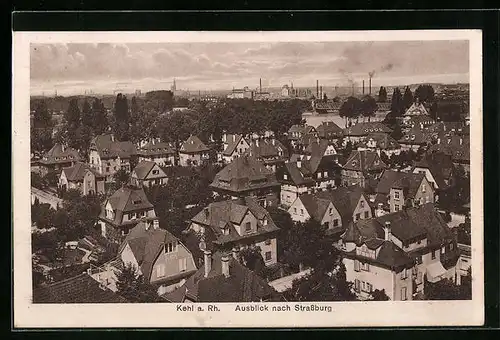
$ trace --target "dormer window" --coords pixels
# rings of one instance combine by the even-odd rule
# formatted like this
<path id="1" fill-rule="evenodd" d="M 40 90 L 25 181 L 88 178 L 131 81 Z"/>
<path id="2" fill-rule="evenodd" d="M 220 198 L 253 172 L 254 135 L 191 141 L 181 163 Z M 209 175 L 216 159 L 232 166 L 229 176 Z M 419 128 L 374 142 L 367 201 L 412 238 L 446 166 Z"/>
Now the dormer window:
<path id="1" fill-rule="evenodd" d="M 245 232 L 247 232 L 247 233 L 252 231 L 251 222 L 246 222 L 245 225 Z"/>
<path id="2" fill-rule="evenodd" d="M 170 242 L 165 244 L 165 253 L 170 253 L 174 252 L 176 248 L 174 242 Z"/>
<path id="3" fill-rule="evenodd" d="M 268 225 L 268 220 L 269 219 L 265 218 L 263 220 L 263 225 L 266 226 Z"/>
<path id="4" fill-rule="evenodd" d="M 139 204 L 143 202 L 140 200 L 133 200 L 133 204 Z"/>

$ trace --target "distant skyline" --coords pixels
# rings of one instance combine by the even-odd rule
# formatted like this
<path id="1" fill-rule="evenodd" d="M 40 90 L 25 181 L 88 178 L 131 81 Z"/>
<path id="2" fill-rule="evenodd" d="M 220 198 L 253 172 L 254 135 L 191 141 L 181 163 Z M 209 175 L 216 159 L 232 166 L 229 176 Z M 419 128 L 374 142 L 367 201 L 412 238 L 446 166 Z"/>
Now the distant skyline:
<path id="1" fill-rule="evenodd" d="M 449 41 L 337 42 L 248 43 L 152 43 L 106 44 L 79 43 L 75 44 L 32 44 L 30 50 L 30 65 L 31 95 L 53 95 L 56 90 L 59 95 L 82 94 L 86 91 L 103 94 L 113 93 L 114 89 L 126 92 L 169 89 L 175 77 L 178 89 L 194 91 L 227 90 L 247 86 L 253 89 L 258 87 L 260 77 L 264 87 L 278 87 L 292 83 L 296 87 L 315 87 L 317 79 L 323 87 L 361 85 L 363 79 L 368 87 L 368 73 L 373 72 L 372 87 L 420 83 L 453 83 L 469 81 L 469 41 Z"/>

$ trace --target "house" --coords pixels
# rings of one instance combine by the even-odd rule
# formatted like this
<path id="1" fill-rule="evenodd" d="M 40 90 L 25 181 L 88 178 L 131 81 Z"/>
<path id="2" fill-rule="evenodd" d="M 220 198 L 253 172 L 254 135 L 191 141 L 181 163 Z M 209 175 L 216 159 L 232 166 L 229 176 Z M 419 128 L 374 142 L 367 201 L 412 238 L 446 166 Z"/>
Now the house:
<path id="1" fill-rule="evenodd" d="M 354 125 L 343 130 L 344 137 L 348 140 L 354 142 L 358 142 L 364 140 L 369 134 L 376 133 L 380 133 L 389 134 L 393 131 L 385 125 L 379 122 L 361 122 Z"/>
<path id="2" fill-rule="evenodd" d="M 342 186 L 360 185 L 362 187 L 366 187 L 369 180 L 374 179 L 378 179 L 383 171 L 388 167 L 381 159 L 378 153 L 374 151 L 365 150 L 363 151 L 356 150 L 352 151 L 346 162 L 342 167 L 341 174 Z"/>
<path id="3" fill-rule="evenodd" d="M 170 293 L 161 295 L 172 303 L 235 302 L 263 302 L 280 301 L 280 296 L 267 282 L 252 271 L 241 264 L 233 257 L 226 253 L 216 252 L 213 256 L 211 250 L 206 250 L 204 254 L 204 265 L 179 288 Z"/>
<path id="4" fill-rule="evenodd" d="M 185 245 L 176 237 L 166 230 L 159 227 L 159 221 L 155 219 L 151 221 L 142 221 L 132 228 L 125 238 L 118 251 L 118 256 L 125 266 L 131 266 L 136 269 L 138 275 L 142 275 L 149 283 L 160 286 L 160 296 L 164 293 L 172 291 L 185 281 L 185 279 L 196 272 L 197 268 L 195 262 L 191 253 Z"/>
<path id="5" fill-rule="evenodd" d="M 451 136 L 443 140 L 438 139 L 437 144 L 433 145 L 429 148 L 428 153 L 438 152 L 442 152 L 446 154 L 451 156 L 453 164 L 457 167 L 460 166 L 463 168 L 466 173 L 470 173 L 470 142 L 468 138 L 464 138 L 461 136 Z"/>
<path id="6" fill-rule="evenodd" d="M 98 282 L 87 273 L 83 273 L 76 276 L 47 285 L 43 285 L 33 289 L 33 304 L 42 303 L 46 304 L 51 303 L 76 303 L 80 304 L 85 303 L 127 303 L 127 300 Z"/>
<path id="7" fill-rule="evenodd" d="M 337 152 L 333 143 L 328 140 L 324 139 L 316 138 L 311 138 L 304 146 L 296 151 L 297 155 L 302 159 L 310 159 L 314 156 L 319 157 L 325 157 L 330 156 L 336 163 L 338 160 L 338 156 Z"/>
<path id="8" fill-rule="evenodd" d="M 338 125 L 333 122 L 329 121 L 326 121 L 319 125 L 316 129 L 319 137 L 327 140 L 333 142 L 343 137 L 343 130 Z"/>
<path id="9" fill-rule="evenodd" d="M 113 134 L 109 133 L 94 137 L 90 144 L 90 153 L 89 151 L 90 166 L 106 177 L 107 182 L 113 181 L 113 176 L 117 171 L 121 169 L 127 172 L 131 172 L 131 161 L 137 154 L 136 148 L 132 142 L 128 141 L 123 141 L 123 142 L 116 140 Z"/>
<path id="10" fill-rule="evenodd" d="M 286 84 L 282 86 L 281 91 L 281 96 L 284 97 L 289 97 L 290 95 L 291 90 L 287 84 Z"/>
<path id="11" fill-rule="evenodd" d="M 260 247 L 261 254 L 266 266 L 277 264 L 277 233 L 279 229 L 275 224 L 266 209 L 261 206 L 255 198 L 251 197 L 234 199 L 211 203 L 195 216 L 191 219 L 191 223 L 187 230 L 192 230 L 201 235 L 201 240 L 205 242 L 212 249 L 231 250 L 237 254 L 241 249 L 249 247 Z"/>
<path id="12" fill-rule="evenodd" d="M 384 133 L 373 133 L 368 135 L 358 148 L 358 150 L 369 150 L 376 151 L 380 157 L 382 151 L 386 156 L 389 157 L 393 155 L 399 155 L 401 151 L 401 145 L 389 135 Z"/>
<path id="13" fill-rule="evenodd" d="M 413 173 L 424 173 L 428 181 L 433 186 L 434 190 L 442 190 L 453 185 L 454 179 L 454 166 L 451 155 L 440 152 L 433 152 L 429 153 L 426 153 L 420 161 L 416 162 L 412 170 Z"/>
<path id="14" fill-rule="evenodd" d="M 342 245 L 347 281 L 355 282 L 355 286 L 361 296 L 365 296 L 371 291 L 384 289 L 391 300 L 412 300 L 415 296 L 424 292 L 424 281 L 436 282 L 444 278 L 448 278 L 456 282 L 457 271 L 456 266 L 459 255 L 455 238 L 445 222 L 434 208 L 432 202 L 418 207 L 411 208 L 371 219 L 363 220 L 349 225 L 342 237 Z"/>
<path id="15" fill-rule="evenodd" d="M 330 114 L 328 113 L 338 114 L 341 107 L 343 103 L 340 101 L 330 100 L 324 101 L 318 100 L 314 100 L 313 103 L 313 110 L 319 114 Z"/>
<path id="16" fill-rule="evenodd" d="M 230 99 L 240 99 L 249 98 L 247 99 L 253 98 L 254 94 L 254 91 L 250 90 L 246 85 L 243 89 L 233 89 L 231 93 L 227 95 L 227 98 Z"/>
<path id="17" fill-rule="evenodd" d="M 145 161 L 152 161 L 161 166 L 171 166 L 175 164 L 175 157 L 176 153 L 170 144 L 165 142 L 161 142 L 157 139 L 150 139 L 152 140 L 141 146 L 137 151 L 138 158 L 138 162 Z"/>
<path id="18" fill-rule="evenodd" d="M 219 160 L 229 164 L 231 161 L 245 153 L 245 151 L 249 149 L 250 145 L 248 141 L 242 135 L 236 134 L 223 134 L 223 150 L 219 157 Z"/>
<path id="19" fill-rule="evenodd" d="M 116 191 L 106 200 L 101 208 L 101 212 L 99 216 L 99 225 L 101 229 L 102 236 L 107 238 L 114 242 L 121 243 L 123 236 L 127 235 L 130 229 L 143 220 L 150 220 L 156 218 L 156 213 L 153 206 L 149 201 L 143 189 L 128 185 L 125 185 Z"/>
<path id="20" fill-rule="evenodd" d="M 424 129 L 431 126 L 435 124 L 435 120 L 430 117 L 431 116 L 425 115 L 407 115 L 409 116 L 404 116 L 401 120 L 401 126 L 405 128 L 409 128 L 418 127 L 421 129 Z"/>
<path id="21" fill-rule="evenodd" d="M 200 165 L 209 159 L 209 153 L 210 149 L 196 136 L 191 135 L 181 146 L 179 153 L 179 164 L 182 166 L 189 166 L 193 165 L 196 166 Z"/>
<path id="22" fill-rule="evenodd" d="M 284 164 L 288 158 L 288 151 L 286 147 L 279 141 L 274 138 L 269 139 L 255 139 L 251 141 L 249 149 L 246 152 L 249 156 L 254 157 L 265 165 L 266 168 L 276 173 L 277 166 Z"/>
<path id="23" fill-rule="evenodd" d="M 56 144 L 47 152 L 46 152 L 38 162 L 39 167 L 42 174 L 47 174 L 48 172 L 55 171 L 59 172 L 61 169 L 75 165 L 75 163 L 81 161 L 81 158 L 78 152 L 74 149 L 66 146 L 62 144 Z"/>
<path id="24" fill-rule="evenodd" d="M 396 212 L 405 208 L 419 206 L 428 203 L 435 203 L 435 191 L 432 184 L 426 178 L 425 174 L 419 173 L 409 173 L 390 170 L 385 170 L 382 174 L 375 190 L 376 198 L 375 200 L 377 204 L 381 203 L 383 207 L 391 212 Z"/>
<path id="25" fill-rule="evenodd" d="M 62 169 L 59 179 L 58 186 L 62 191 L 66 191 L 70 189 L 78 189 L 82 195 L 97 194 L 101 194 L 105 192 L 104 177 L 94 169 L 87 164 L 78 161 L 74 166 Z"/>
<path id="26" fill-rule="evenodd" d="M 309 125 L 292 125 L 288 131 L 287 136 L 293 148 L 304 135 L 310 135 L 314 137 L 318 137 L 318 133 L 314 127 Z"/>
<path id="27" fill-rule="evenodd" d="M 259 161 L 253 156 L 246 154 L 237 158 L 217 173 L 213 181 L 210 185 L 214 192 L 220 195 L 232 197 L 233 198 L 251 196 L 255 197 L 264 207 L 274 205 L 278 205 L 279 198 L 280 184 L 276 179 L 275 175 L 271 170 L 267 169 L 263 163 Z"/>
<path id="28" fill-rule="evenodd" d="M 417 100 L 405 111 L 404 115 L 404 117 L 409 116 L 429 116 L 429 114 L 427 110 L 423 104 Z"/>
<path id="29" fill-rule="evenodd" d="M 350 222 L 362 219 L 372 218 L 372 213 L 367 196 L 365 195 L 360 187 L 355 186 L 350 188 L 340 187 L 334 190 L 313 194 L 302 194 L 295 200 L 288 210 L 292 220 L 302 222 L 312 219 L 327 227 L 329 233 L 338 235 L 345 230 L 346 227 Z"/>
<path id="30" fill-rule="evenodd" d="M 161 185 L 166 184 L 168 179 L 166 174 L 162 168 L 156 162 L 152 161 L 140 161 L 133 170 L 131 174 L 130 179 L 131 183 L 136 186 L 141 186 L 150 187 L 156 185 Z"/>
<path id="31" fill-rule="evenodd" d="M 336 187 L 336 182 L 338 165 L 335 156 L 324 156 L 319 152 L 314 151 L 315 154 L 309 158 L 304 156 L 296 155 L 292 156 L 291 160 L 287 162 L 281 167 L 277 169 L 276 175 L 281 185 L 281 195 L 280 204 L 284 207 L 288 208 L 297 198 L 300 194 L 307 193 L 312 193 L 324 190 L 328 190 Z"/>
<path id="32" fill-rule="evenodd" d="M 426 131 L 421 129 L 420 127 L 414 127 L 405 132 L 404 135 L 398 141 L 403 151 L 407 151 L 412 150 L 417 152 L 419 148 L 427 146 L 431 141 L 432 136 Z"/>

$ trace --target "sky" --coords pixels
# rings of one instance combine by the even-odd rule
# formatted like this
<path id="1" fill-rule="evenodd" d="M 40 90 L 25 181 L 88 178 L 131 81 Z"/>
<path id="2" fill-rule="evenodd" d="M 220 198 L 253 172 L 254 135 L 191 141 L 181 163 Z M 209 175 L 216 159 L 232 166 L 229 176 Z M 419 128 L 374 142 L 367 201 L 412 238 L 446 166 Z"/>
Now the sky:
<path id="1" fill-rule="evenodd" d="M 194 91 L 225 90 L 244 87 L 257 88 L 261 77 L 264 87 L 278 87 L 292 83 L 296 87 L 316 87 L 316 79 L 324 86 L 360 86 L 363 79 L 368 83 L 368 74 L 373 73 L 372 86 L 441 82 L 446 83 L 469 82 L 469 41 L 455 41 L 326 42 L 234 43 L 146 43 L 114 44 L 105 43 L 32 44 L 30 48 L 31 95 L 52 95 L 56 90 L 59 95 L 80 94 L 90 90 L 96 93 L 111 93 L 118 89 L 127 92 L 169 89 L 175 77 L 178 89 Z"/>

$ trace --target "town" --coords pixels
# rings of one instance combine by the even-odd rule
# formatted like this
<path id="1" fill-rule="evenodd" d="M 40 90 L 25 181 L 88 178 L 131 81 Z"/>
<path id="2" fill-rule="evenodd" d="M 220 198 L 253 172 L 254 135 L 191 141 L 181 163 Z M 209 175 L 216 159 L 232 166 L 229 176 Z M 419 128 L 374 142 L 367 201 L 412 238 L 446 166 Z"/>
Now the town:
<path id="1" fill-rule="evenodd" d="M 256 86 L 213 93 L 179 90 L 175 79 L 167 90 L 121 92 L 102 96 L 91 91 L 75 96 L 47 95 L 31 97 L 31 194 L 33 303 L 164 303 L 207 302 L 443 300 L 472 299 L 470 188 L 469 84 L 413 84 L 375 88 L 376 73 L 369 73 L 360 86 L 329 86 L 318 81 L 309 88 L 287 84 L 279 88 L 263 88 L 262 81 Z"/>

